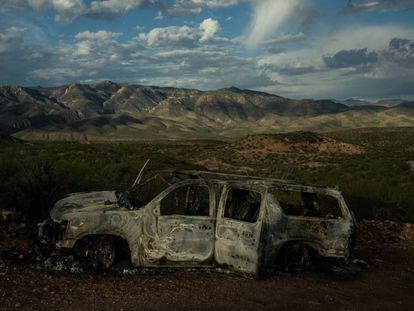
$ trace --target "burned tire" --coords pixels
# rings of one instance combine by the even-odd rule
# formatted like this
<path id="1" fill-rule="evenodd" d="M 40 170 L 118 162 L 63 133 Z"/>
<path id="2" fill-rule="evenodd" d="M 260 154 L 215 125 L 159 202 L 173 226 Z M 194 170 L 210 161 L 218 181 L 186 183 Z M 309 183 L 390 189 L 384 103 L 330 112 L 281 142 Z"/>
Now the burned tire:
<path id="1" fill-rule="evenodd" d="M 312 251 L 306 245 L 297 243 L 299 244 L 290 244 L 283 248 L 279 257 L 279 264 L 283 270 L 296 273 L 308 271 L 310 269 L 312 262 Z"/>
<path id="2" fill-rule="evenodd" d="M 112 237 L 104 236 L 93 236 L 82 239 L 77 246 L 77 254 L 80 262 L 84 264 L 88 269 L 93 270 L 106 270 L 110 268 L 113 264 L 115 260 L 116 254 L 114 240 Z"/>

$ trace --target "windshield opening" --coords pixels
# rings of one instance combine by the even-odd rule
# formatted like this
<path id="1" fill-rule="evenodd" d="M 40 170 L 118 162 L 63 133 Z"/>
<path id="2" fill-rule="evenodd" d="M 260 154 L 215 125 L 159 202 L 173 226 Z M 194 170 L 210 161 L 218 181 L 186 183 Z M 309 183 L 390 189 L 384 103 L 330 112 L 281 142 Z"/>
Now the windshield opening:
<path id="1" fill-rule="evenodd" d="M 135 187 L 127 191 L 117 193 L 118 203 L 120 206 L 132 210 L 138 209 L 143 207 L 153 200 L 155 197 L 170 186 L 178 182 L 189 178 L 189 176 L 172 171 L 173 172 L 161 172 L 156 174 L 151 177 L 147 178 L 146 180 Z"/>

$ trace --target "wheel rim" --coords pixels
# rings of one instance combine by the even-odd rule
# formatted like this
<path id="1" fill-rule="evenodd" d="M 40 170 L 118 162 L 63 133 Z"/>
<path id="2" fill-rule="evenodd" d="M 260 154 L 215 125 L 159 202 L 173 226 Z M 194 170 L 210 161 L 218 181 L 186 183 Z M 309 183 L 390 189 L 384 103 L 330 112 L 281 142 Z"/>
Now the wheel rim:
<path id="1" fill-rule="evenodd" d="M 82 249 L 81 255 L 85 262 L 88 267 L 96 269 L 107 269 L 111 267 L 115 259 L 115 250 L 112 239 L 106 238 L 94 238 L 87 241 Z"/>
<path id="2" fill-rule="evenodd" d="M 298 245 L 292 245 L 286 250 L 284 258 L 284 264 L 288 271 L 297 272 L 305 271 L 310 267 L 311 261 L 310 254 L 308 249 L 306 246 Z"/>

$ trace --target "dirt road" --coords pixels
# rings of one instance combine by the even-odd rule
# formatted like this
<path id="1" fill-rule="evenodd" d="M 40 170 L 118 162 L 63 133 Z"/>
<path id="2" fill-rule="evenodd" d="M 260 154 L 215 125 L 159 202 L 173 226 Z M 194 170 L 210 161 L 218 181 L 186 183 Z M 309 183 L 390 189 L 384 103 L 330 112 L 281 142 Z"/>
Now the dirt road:
<path id="1" fill-rule="evenodd" d="M 20 309 L 25 310 L 168 310 L 174 309 L 243 310 L 272 309 L 287 310 L 414 310 L 414 240 L 401 233 L 401 227 L 396 227 L 399 231 L 390 233 L 380 224 L 368 223 L 361 225 L 361 232 L 355 257 L 366 262 L 353 265 L 348 272 L 341 271 L 331 272 L 314 272 L 300 275 L 282 274 L 265 277 L 259 280 L 249 279 L 229 274 L 205 271 L 195 272 L 181 271 L 133 275 L 111 274 L 75 274 L 30 268 L 4 260 L 0 260 L 0 310 Z M 0 236 L 0 252 L 11 248 L 16 248 L 21 242 L 3 232 Z"/>

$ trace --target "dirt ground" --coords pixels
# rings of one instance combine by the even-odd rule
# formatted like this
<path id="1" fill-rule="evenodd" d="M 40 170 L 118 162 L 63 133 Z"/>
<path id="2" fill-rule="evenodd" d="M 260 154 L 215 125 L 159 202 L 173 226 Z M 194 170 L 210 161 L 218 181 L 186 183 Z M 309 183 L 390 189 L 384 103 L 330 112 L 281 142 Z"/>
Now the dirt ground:
<path id="1" fill-rule="evenodd" d="M 264 277 L 260 279 L 249 279 L 223 272 L 215 272 L 207 270 L 195 271 L 166 271 L 134 274 L 112 273 L 72 273 L 31 267 L 23 259 L 32 242 L 27 236 L 9 232 L 4 229 L 0 232 L 0 284 L 0 310 L 154 310 L 176 309 L 193 310 L 203 309 L 207 310 L 255 310 L 268 309 L 293 310 L 414 310 L 414 226 L 385 222 L 365 221 L 361 223 L 354 264 L 346 270 L 336 268 L 297 275 L 284 273 Z M 9 258 L 5 255 L 14 252 L 24 263 Z"/>

